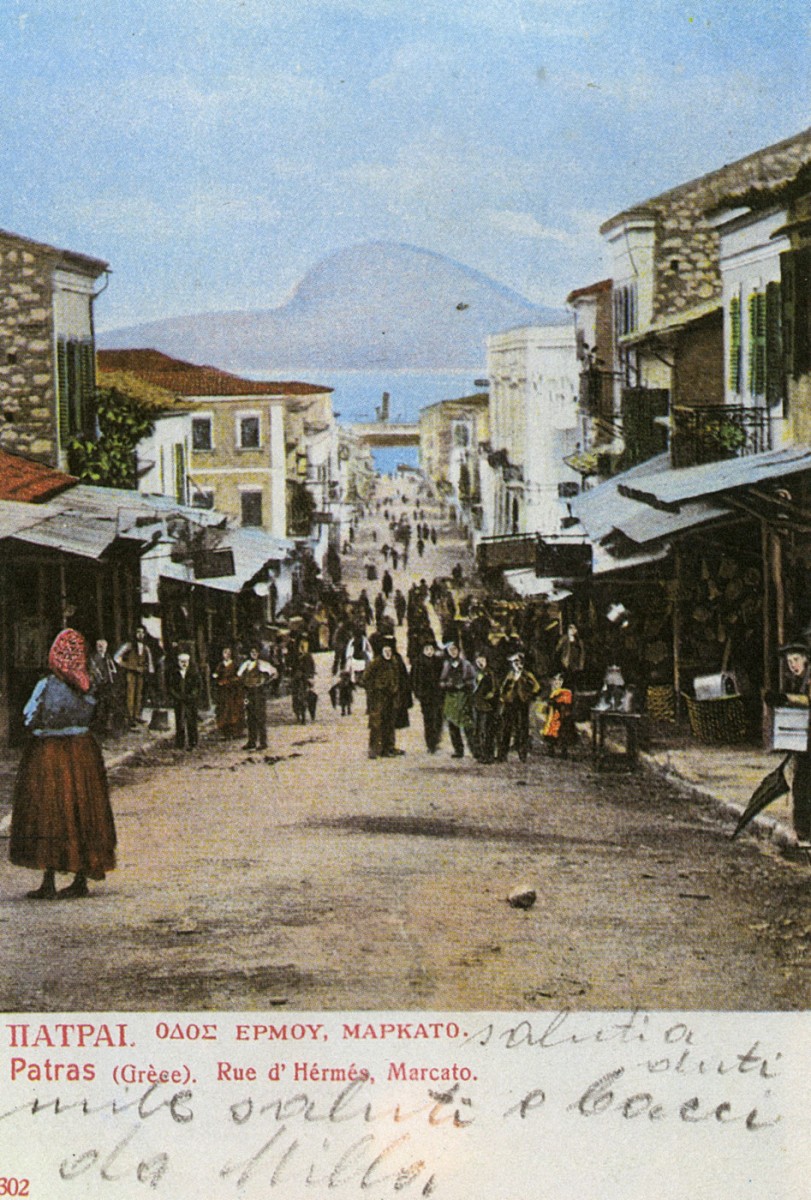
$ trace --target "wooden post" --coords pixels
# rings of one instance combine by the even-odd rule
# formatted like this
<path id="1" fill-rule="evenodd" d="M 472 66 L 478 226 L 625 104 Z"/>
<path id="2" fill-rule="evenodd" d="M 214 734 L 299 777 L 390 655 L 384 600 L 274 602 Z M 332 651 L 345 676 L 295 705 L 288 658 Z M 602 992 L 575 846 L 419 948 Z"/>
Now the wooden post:
<path id="1" fill-rule="evenodd" d="M 775 672 L 775 648 L 772 633 L 772 565 L 769 528 L 765 520 L 761 520 L 762 580 L 763 601 L 762 606 L 763 634 L 763 692 L 770 691 Z M 764 699 L 762 702 L 762 740 L 764 747 L 769 744 L 770 734 L 770 713 Z"/>
<path id="2" fill-rule="evenodd" d="M 682 713 L 681 643 L 682 627 L 681 590 L 681 580 L 682 558 L 680 546 L 677 544 L 674 548 L 673 566 L 674 582 L 673 609 L 673 674 L 675 697 L 675 714 L 677 723 L 681 721 Z"/>

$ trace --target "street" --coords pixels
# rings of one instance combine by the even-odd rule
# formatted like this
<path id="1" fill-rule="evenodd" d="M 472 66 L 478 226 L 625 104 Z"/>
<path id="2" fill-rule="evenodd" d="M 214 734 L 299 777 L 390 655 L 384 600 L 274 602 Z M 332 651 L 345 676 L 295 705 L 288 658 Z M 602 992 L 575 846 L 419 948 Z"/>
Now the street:
<path id="1" fill-rule="evenodd" d="M 0 871 L 0 944 L 4 963 L 0 1002 L 7 1011 L 117 1010 L 592 1009 L 803 1009 L 810 1004 L 808 869 L 746 839 L 729 843 L 729 823 L 643 770 L 630 774 L 596 772 L 583 734 L 572 761 L 544 758 L 535 744 L 528 761 L 481 765 L 469 757 L 453 761 L 446 732 L 435 756 L 425 753 L 418 705 L 411 710 L 411 727 L 397 734 L 402 758 L 368 760 L 364 694 L 357 691 L 352 715 L 342 717 L 329 704 L 332 652 L 317 655 L 319 705 L 315 724 L 294 724 L 289 697 L 270 702 L 268 751 L 246 751 L 207 732 L 195 753 L 158 741 L 111 775 L 112 799 L 119 835 L 118 868 L 84 900 L 34 904 L 23 899 L 36 877 L 3 861 Z M 448 533 L 394 578 L 399 587 L 463 557 L 464 546 Z M 510 907 L 506 896 L 522 883 L 536 889 L 536 903 L 527 910 Z M 349 568 L 350 591 L 355 595 L 363 574 Z M 370 545 L 368 526 L 358 544 Z"/>

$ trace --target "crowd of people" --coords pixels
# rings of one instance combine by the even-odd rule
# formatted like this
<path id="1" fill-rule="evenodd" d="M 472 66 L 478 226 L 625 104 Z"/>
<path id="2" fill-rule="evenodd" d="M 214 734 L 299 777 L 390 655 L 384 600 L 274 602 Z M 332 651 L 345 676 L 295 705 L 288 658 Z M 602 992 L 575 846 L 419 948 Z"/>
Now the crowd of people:
<path id="1" fill-rule="evenodd" d="M 216 734 L 224 741 L 244 738 L 243 750 L 265 750 L 268 744 L 267 699 L 289 697 L 296 722 L 316 721 L 318 706 L 316 652 L 332 654 L 331 703 L 341 717 L 351 716 L 358 689 L 364 695 L 370 759 L 401 755 L 396 732 L 409 725 L 415 702 L 421 710 L 426 752 L 437 754 L 446 725 L 454 758 L 471 752 L 482 764 L 505 760 L 513 748 L 523 761 L 529 749 L 531 707 L 543 704 L 543 740 L 549 752 L 566 756 L 575 737 L 571 690 L 584 665 L 584 650 L 574 626 L 561 636 L 558 616 L 541 605 L 510 606 L 466 587 L 461 564 L 431 581 L 404 576 L 413 539 L 419 556 L 443 543 L 434 507 L 402 495 L 399 504 L 374 499 L 351 526 L 348 541 L 352 554 L 362 531 L 382 562 L 380 588 L 372 601 L 363 585 L 353 597 L 335 575 L 298 594 L 271 624 L 254 624 L 249 636 L 223 643 L 212 659 L 195 653 L 191 642 L 171 641 L 166 648 L 143 624 L 114 653 L 103 636 L 90 649 L 80 631 L 65 627 L 52 644 L 46 677 L 40 681 L 25 708 L 26 741 L 15 788 L 10 844 L 11 862 L 44 872 L 39 886 L 28 894 L 35 899 L 74 898 L 88 895 L 87 879 L 102 879 L 115 865 L 116 836 L 102 753 L 95 735 L 114 735 L 143 723 L 145 709 L 173 708 L 176 749 L 191 752 L 198 744 L 200 711 L 214 707 Z M 366 558 L 365 583 L 379 574 L 372 554 Z M 57 891 L 55 874 L 72 872 L 73 882 Z M 381 517 L 390 538 L 377 543 Z"/>

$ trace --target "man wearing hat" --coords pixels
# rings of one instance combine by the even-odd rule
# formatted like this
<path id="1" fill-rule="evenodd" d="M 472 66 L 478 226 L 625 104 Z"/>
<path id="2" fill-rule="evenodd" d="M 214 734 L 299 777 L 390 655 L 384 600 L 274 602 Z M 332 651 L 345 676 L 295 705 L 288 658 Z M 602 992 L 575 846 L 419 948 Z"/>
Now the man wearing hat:
<path id="1" fill-rule="evenodd" d="M 375 656 L 358 682 L 366 689 L 369 737 L 368 758 L 391 757 L 403 752 L 396 750 L 395 740 L 396 720 L 401 698 L 401 670 L 394 658 L 394 639 L 375 634 L 371 640 Z"/>
<path id="2" fill-rule="evenodd" d="M 500 698 L 502 705 L 502 722 L 498 761 L 506 760 L 511 742 L 515 745 L 520 761 L 526 761 L 529 742 L 529 711 L 530 703 L 540 692 L 540 685 L 535 676 L 525 669 L 523 653 L 516 651 L 508 659 L 510 669 L 502 683 L 500 691 Z"/>
<path id="3" fill-rule="evenodd" d="M 267 749 L 267 730 L 266 697 L 268 685 L 277 673 L 270 663 L 260 657 L 260 644 L 255 642 L 249 647 L 249 657 L 239 666 L 238 677 L 244 690 L 248 737 L 244 749 Z"/>
<path id="4" fill-rule="evenodd" d="M 419 702 L 422 710 L 425 743 L 429 753 L 435 753 L 438 748 L 442 733 L 443 719 L 443 694 L 439 687 L 439 683 L 443 664 L 441 654 L 432 635 L 425 635 L 422 640 L 422 645 L 413 660 L 411 670 L 411 682 L 413 693 Z"/>
<path id="5" fill-rule="evenodd" d="M 446 644 L 446 658 L 440 678 L 439 687 L 444 694 L 443 713 L 448 725 L 448 729 L 453 747 L 453 757 L 461 759 L 464 755 L 463 732 L 469 740 L 473 722 L 472 695 L 476 679 L 474 667 L 461 655 L 458 642 L 452 641 Z"/>
<path id="6" fill-rule="evenodd" d="M 791 707 L 809 708 L 811 692 L 811 648 L 803 638 L 796 638 L 779 649 L 779 653 L 783 664 L 782 685 L 784 691 L 780 701 Z M 792 756 L 794 768 L 791 786 L 793 810 L 793 824 L 798 841 L 811 841 L 811 752 L 795 751 Z"/>
<path id="7" fill-rule="evenodd" d="M 168 689 L 175 713 L 175 744 L 178 749 L 194 749 L 198 741 L 198 708 L 202 684 L 199 670 L 192 661 L 189 647 L 183 644 L 179 647 L 175 665 L 169 675 Z"/>

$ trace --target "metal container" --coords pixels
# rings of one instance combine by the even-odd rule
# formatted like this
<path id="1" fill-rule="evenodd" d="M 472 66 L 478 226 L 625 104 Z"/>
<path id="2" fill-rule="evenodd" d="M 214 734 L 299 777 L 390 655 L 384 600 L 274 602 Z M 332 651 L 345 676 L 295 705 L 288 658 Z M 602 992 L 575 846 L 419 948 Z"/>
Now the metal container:
<path id="1" fill-rule="evenodd" d="M 695 677 L 693 683 L 695 700 L 703 700 L 716 699 L 726 696 L 737 694 L 737 689 L 734 676 L 731 672 L 722 672 L 717 674 Z"/>
<path id="2" fill-rule="evenodd" d="M 773 708 L 772 745 L 774 750 L 807 751 L 808 747 L 809 724 L 811 720 L 811 711 L 807 708 L 782 706 Z"/>

